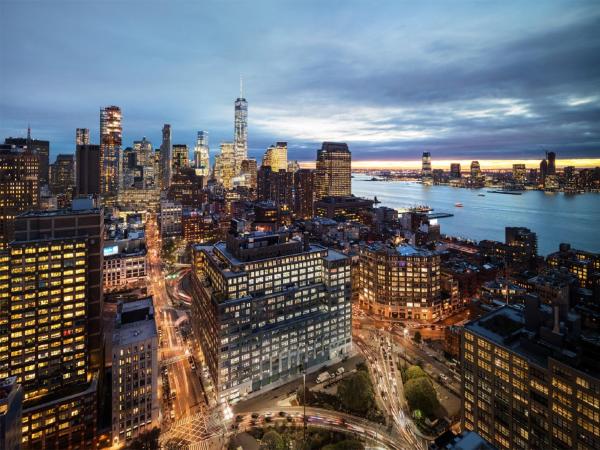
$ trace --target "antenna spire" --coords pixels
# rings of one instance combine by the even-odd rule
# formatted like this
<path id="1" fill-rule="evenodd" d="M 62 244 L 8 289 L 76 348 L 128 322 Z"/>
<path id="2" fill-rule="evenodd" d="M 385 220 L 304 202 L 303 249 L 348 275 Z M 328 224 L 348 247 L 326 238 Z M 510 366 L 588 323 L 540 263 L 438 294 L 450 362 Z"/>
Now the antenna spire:
<path id="1" fill-rule="evenodd" d="M 243 95 L 243 78 L 241 74 L 240 75 L 240 98 L 244 98 Z"/>
<path id="2" fill-rule="evenodd" d="M 29 123 L 28 122 L 27 135 L 27 140 L 28 142 L 31 141 L 31 128 Z"/>

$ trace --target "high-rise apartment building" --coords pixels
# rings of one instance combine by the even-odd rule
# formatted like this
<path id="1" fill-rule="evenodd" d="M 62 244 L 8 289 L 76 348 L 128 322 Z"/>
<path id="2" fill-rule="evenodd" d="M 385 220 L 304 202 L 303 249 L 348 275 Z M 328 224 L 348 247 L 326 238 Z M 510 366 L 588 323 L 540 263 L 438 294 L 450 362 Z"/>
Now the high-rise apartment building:
<path id="1" fill-rule="evenodd" d="M 206 131 L 198 131 L 196 143 L 194 149 L 194 164 L 197 171 L 199 175 L 203 176 L 208 177 L 210 173 L 209 139 L 209 133 Z"/>
<path id="2" fill-rule="evenodd" d="M 423 179 L 429 180 L 433 177 L 432 176 L 431 155 L 430 152 L 423 152 L 422 157 L 422 169 L 421 173 Z"/>
<path id="3" fill-rule="evenodd" d="M 324 197 L 329 196 L 351 196 L 351 154 L 346 143 L 342 143 L 324 142 L 321 149 L 318 150 L 317 155 L 315 177 L 315 199 L 319 200 Z"/>
<path id="4" fill-rule="evenodd" d="M 278 172 L 281 170 L 287 171 L 288 167 L 287 152 L 287 142 L 277 142 L 275 146 L 271 145 L 265 152 L 263 156 L 262 165 L 264 167 L 269 166 L 273 172 Z"/>
<path id="5" fill-rule="evenodd" d="M 189 153 L 188 146 L 184 144 L 174 144 L 172 147 L 172 173 L 174 173 L 181 169 L 189 167 Z"/>
<path id="6" fill-rule="evenodd" d="M 89 129 L 87 128 L 77 128 L 76 131 L 76 137 L 75 142 L 76 146 L 81 145 L 89 145 L 90 143 Z"/>
<path id="7" fill-rule="evenodd" d="M 361 307 L 372 313 L 386 318 L 415 320 L 432 322 L 441 319 L 444 314 L 440 286 L 441 281 L 440 272 L 440 257 L 437 253 L 409 245 L 392 246 L 377 242 L 372 244 L 361 246 L 359 252 L 358 286 L 359 303 Z"/>
<path id="8" fill-rule="evenodd" d="M 139 141 L 134 141 L 133 146 L 133 150 L 135 154 L 135 161 L 137 168 L 141 169 L 141 187 L 144 189 L 153 189 L 156 185 L 155 153 L 153 149 L 152 143 L 144 137 Z"/>
<path id="9" fill-rule="evenodd" d="M 50 188 L 53 194 L 66 194 L 71 197 L 75 184 L 75 162 L 74 155 L 70 154 L 58 154 L 56 160 L 50 167 Z"/>
<path id="10" fill-rule="evenodd" d="M 164 124 L 162 131 L 162 143 L 160 149 L 160 162 L 161 186 L 163 190 L 169 189 L 172 175 L 172 154 L 171 131 L 171 126 L 168 124 Z"/>
<path id="11" fill-rule="evenodd" d="M 39 163 L 39 182 L 40 186 L 49 183 L 49 151 L 50 145 L 49 141 L 45 140 L 31 139 L 31 131 L 29 128 L 27 138 L 14 138 L 10 137 L 5 139 L 5 144 L 21 148 L 25 148 L 38 157 Z"/>
<path id="12" fill-rule="evenodd" d="M 75 169 L 76 173 L 76 196 L 82 196 L 99 195 L 101 192 L 101 151 L 99 145 L 78 145 L 76 149 L 76 165 Z"/>
<path id="13" fill-rule="evenodd" d="M 542 305 L 537 296 L 529 295 L 523 309 L 505 305 L 465 325 L 462 340 L 462 422 L 465 429 L 475 431 L 499 449 L 575 449 L 590 450 L 600 448 L 600 370 L 598 341 L 587 337 L 578 315 L 553 305 Z"/>
<path id="14" fill-rule="evenodd" d="M 122 138 L 122 121 L 121 109 L 116 106 L 108 106 L 100 110 L 100 130 L 101 192 L 105 195 L 116 195 L 120 184 L 120 173 Z"/>
<path id="15" fill-rule="evenodd" d="M 40 196 L 40 174 L 39 157 L 26 147 L 17 147 L 10 145 L 0 145 L 0 248 L 4 248 L 13 236 L 14 219 L 20 212 L 38 208 Z"/>
<path id="16" fill-rule="evenodd" d="M 154 309 L 151 297 L 119 304 L 112 342 L 112 439 L 114 446 L 125 444 L 158 425 L 159 407 L 157 392 L 158 386 L 158 338 L 154 315 Z"/>
<path id="17" fill-rule="evenodd" d="M 284 382 L 348 354 L 351 347 L 351 286 L 349 258 L 335 251 L 294 238 L 285 233 L 239 233 L 231 229 L 226 242 L 220 242 L 212 246 L 195 246 L 192 282 L 192 321 L 210 374 L 221 398 L 234 401 L 256 392 Z"/>
<path id="18" fill-rule="evenodd" d="M 294 214 L 296 218 L 303 219 L 311 219 L 314 215 L 315 185 L 315 171 L 310 169 L 299 169 L 294 174 Z"/>
<path id="19" fill-rule="evenodd" d="M 243 90 L 240 82 L 240 97 L 236 99 L 235 104 L 234 131 L 234 162 L 235 175 L 237 175 L 240 171 L 242 161 L 248 159 L 248 104 L 246 100 L 243 96 Z"/>

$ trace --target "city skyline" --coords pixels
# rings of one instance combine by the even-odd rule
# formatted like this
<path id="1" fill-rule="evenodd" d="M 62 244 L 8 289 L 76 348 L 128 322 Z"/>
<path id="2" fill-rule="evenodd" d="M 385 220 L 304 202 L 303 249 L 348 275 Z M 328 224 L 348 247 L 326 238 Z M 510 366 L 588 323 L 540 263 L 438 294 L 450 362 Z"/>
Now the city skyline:
<path id="1" fill-rule="evenodd" d="M 97 109 L 104 105 L 116 104 L 122 109 L 124 147 L 145 136 L 157 147 L 163 123 L 173 124 L 173 143 L 193 146 L 198 129 L 210 132 L 215 153 L 219 142 L 232 140 L 231 119 L 240 73 L 244 74 L 245 94 L 250 105 L 248 113 L 249 156 L 258 158 L 273 141 L 289 141 L 289 159 L 308 160 L 321 141 L 347 141 L 358 161 L 413 160 L 426 150 L 443 159 L 537 159 L 548 149 L 569 158 L 599 156 L 597 126 L 599 73 L 597 62 L 599 13 L 592 2 L 518 5 L 456 5 L 450 13 L 438 11 L 431 5 L 384 5 L 375 12 L 354 1 L 335 9 L 324 5 L 318 18 L 312 2 L 294 7 L 293 15 L 266 3 L 249 6 L 236 4 L 192 6 L 167 11 L 165 19 L 182 24 L 174 34 L 154 33 L 151 38 L 138 27 L 158 24 L 164 15 L 137 10 L 135 1 L 125 5 L 121 16 L 111 15 L 98 4 L 77 5 L 67 2 L 54 2 L 68 9 L 23 2 L 5 2 L 2 9 L 10 19 L 2 30 L 3 54 L 15 62 L 3 71 L 0 131 L 6 136 L 23 136 L 29 122 L 35 138 L 51 141 L 51 156 L 74 152 L 73 134 L 77 127 L 90 128 L 91 143 L 98 143 Z M 191 31 L 193 18 L 200 14 L 215 39 L 204 42 Z M 73 65 L 65 48 L 77 54 L 98 55 L 83 65 Z M 14 41 L 15 25 L 26 19 L 33 31 Z M 101 25 L 103 40 L 96 40 L 91 32 Z M 144 20 L 127 21 L 132 13 Z M 44 73 L 44 83 L 38 82 L 37 73 Z M 357 27 L 357 17 L 369 17 Z"/>

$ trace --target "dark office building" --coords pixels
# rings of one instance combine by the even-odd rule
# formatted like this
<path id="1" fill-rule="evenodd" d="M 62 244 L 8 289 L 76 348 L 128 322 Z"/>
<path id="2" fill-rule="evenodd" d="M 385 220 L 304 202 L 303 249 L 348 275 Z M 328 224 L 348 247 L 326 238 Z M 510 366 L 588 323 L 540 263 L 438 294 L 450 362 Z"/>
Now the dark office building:
<path id="1" fill-rule="evenodd" d="M 315 171 L 308 169 L 300 169 L 294 173 L 294 213 L 296 218 L 303 219 L 311 219 L 314 215 L 315 185 Z"/>
<path id="2" fill-rule="evenodd" d="M 50 169 L 50 189 L 53 194 L 66 194 L 70 197 L 72 194 L 73 189 L 75 185 L 75 166 L 74 155 L 70 154 L 59 154 Z"/>
<path id="3" fill-rule="evenodd" d="M 460 163 L 452 163 L 450 167 L 450 178 L 454 179 L 458 179 L 461 178 L 461 167 Z"/>
<path id="4" fill-rule="evenodd" d="M 263 166 L 258 170 L 257 183 L 257 197 L 259 201 L 270 201 L 282 209 L 291 210 L 293 206 L 293 173 L 286 170 L 280 170 L 276 172 L 272 171 L 270 166 Z"/>
<path id="5" fill-rule="evenodd" d="M 78 145 L 76 151 L 76 196 L 80 196 L 99 195 L 101 190 L 100 145 Z"/>
<path id="6" fill-rule="evenodd" d="M 353 221 L 365 224 L 369 223 L 371 219 L 373 211 L 373 201 L 368 199 L 361 198 L 353 196 L 345 196 L 343 197 L 326 197 L 316 201 L 314 205 L 315 215 L 341 221 Z"/>
<path id="7" fill-rule="evenodd" d="M 318 150 L 317 155 L 315 175 L 315 196 L 317 200 L 321 199 L 328 196 L 347 196 L 351 195 L 351 153 L 346 143 L 323 142 L 321 149 Z"/>

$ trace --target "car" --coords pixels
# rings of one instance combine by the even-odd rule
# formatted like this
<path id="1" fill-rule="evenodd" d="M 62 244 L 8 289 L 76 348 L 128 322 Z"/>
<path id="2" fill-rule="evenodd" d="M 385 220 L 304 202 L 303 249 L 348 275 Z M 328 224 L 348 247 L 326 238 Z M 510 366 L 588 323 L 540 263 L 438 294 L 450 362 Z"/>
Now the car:
<path id="1" fill-rule="evenodd" d="M 285 417 L 286 415 L 286 413 L 282 411 L 280 411 L 279 414 L 280 417 Z"/>
<path id="2" fill-rule="evenodd" d="M 251 414 L 252 419 L 257 419 L 259 416 L 259 414 L 255 412 Z"/>
<path id="3" fill-rule="evenodd" d="M 244 419 L 244 415 L 237 415 L 235 420 L 237 421 L 235 422 L 242 422 Z"/>

